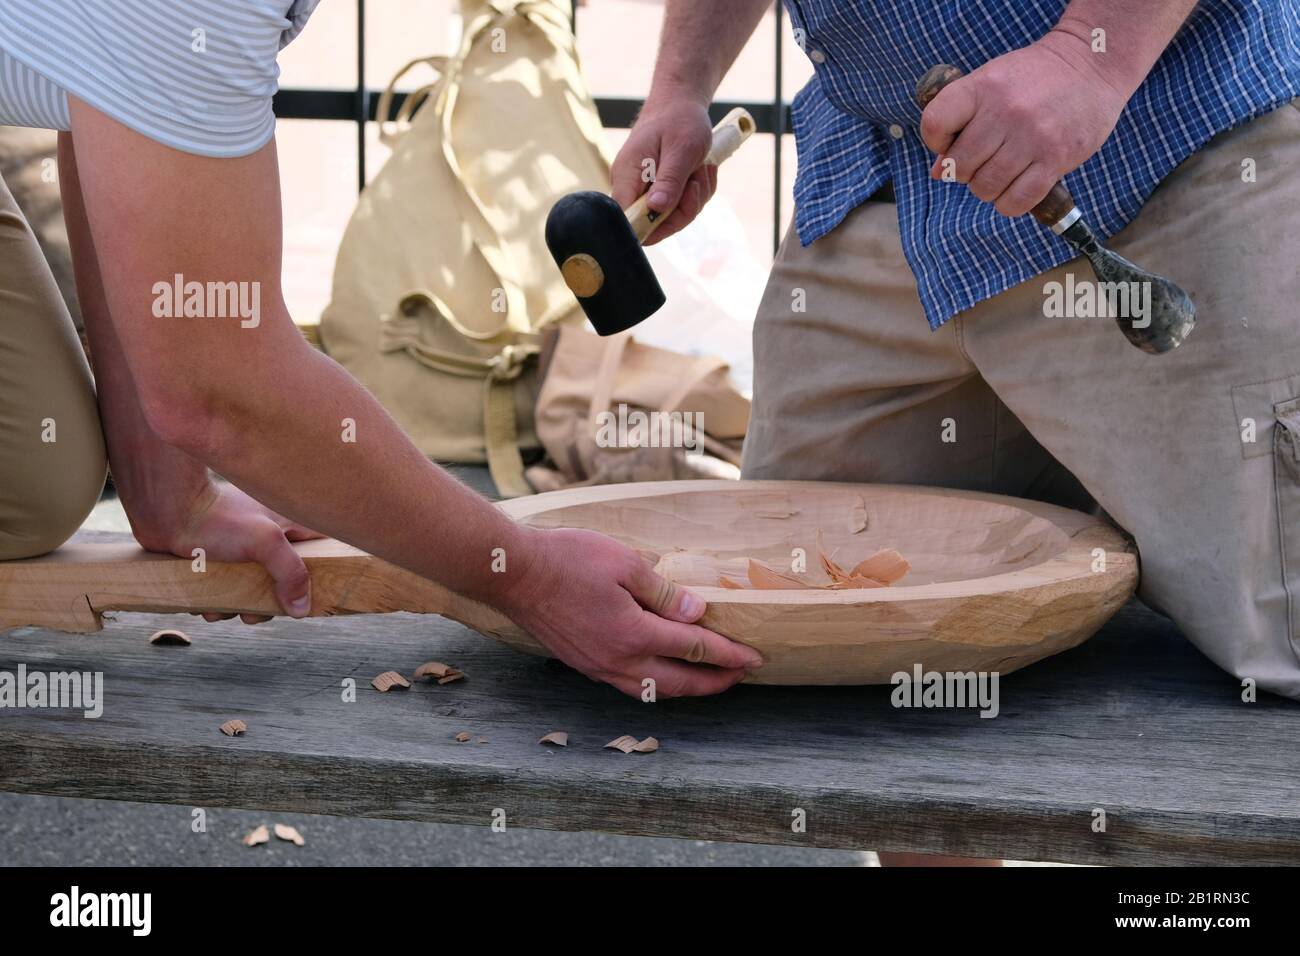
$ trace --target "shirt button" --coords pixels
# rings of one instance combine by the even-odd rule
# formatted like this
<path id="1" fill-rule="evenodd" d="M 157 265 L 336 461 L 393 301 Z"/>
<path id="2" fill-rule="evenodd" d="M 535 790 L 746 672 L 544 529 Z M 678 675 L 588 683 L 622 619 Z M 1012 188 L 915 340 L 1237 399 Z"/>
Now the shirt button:
<path id="1" fill-rule="evenodd" d="M 821 65 L 825 62 L 826 58 L 824 53 L 817 49 L 811 49 L 808 54 L 811 61 L 815 64 Z"/>
<path id="2" fill-rule="evenodd" d="M 902 139 L 904 136 L 904 129 L 898 124 L 891 124 L 889 128 L 889 132 L 892 137 L 896 139 Z"/>

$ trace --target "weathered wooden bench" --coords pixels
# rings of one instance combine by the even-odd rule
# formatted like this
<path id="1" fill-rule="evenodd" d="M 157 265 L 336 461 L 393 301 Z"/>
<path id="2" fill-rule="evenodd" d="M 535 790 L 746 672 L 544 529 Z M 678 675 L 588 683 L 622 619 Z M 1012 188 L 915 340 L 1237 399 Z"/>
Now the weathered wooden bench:
<path id="1" fill-rule="evenodd" d="M 1244 704 L 1239 686 L 1188 645 L 1170 623 L 1134 602 L 1085 645 L 1001 679 L 1001 714 L 984 720 L 973 710 L 893 708 L 890 687 L 790 688 L 742 686 L 719 698 L 640 703 L 552 662 L 519 654 L 444 619 L 401 614 L 271 622 L 256 627 L 126 613 L 97 635 L 72 635 L 25 628 L 0 639 L 0 671 L 102 671 L 105 702 L 98 720 L 67 709 L 0 709 L 0 789 L 19 792 L 384 818 L 543 828 L 775 844 L 914 851 L 1088 863 L 1300 863 L 1300 705 L 1267 695 Z M 369 680 L 388 669 L 408 674 L 431 658 L 463 669 L 467 680 L 378 693 Z M 624 733 L 662 741 L 656 754 L 625 754 L 603 746 Z M 146 638 L 163 626 L 182 626 L 196 639 L 191 647 L 154 647 Z M 538 745 L 539 737 L 558 729 L 570 734 L 567 749 Z M 247 722 L 247 735 L 229 739 L 217 727 L 232 717 Z M 347 680 L 356 681 L 355 702 L 344 701 Z"/>

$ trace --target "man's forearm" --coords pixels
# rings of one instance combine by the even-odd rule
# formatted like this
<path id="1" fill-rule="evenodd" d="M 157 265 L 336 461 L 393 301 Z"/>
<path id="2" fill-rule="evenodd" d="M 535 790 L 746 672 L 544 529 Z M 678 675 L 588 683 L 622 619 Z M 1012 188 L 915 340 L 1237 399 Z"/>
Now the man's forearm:
<path id="1" fill-rule="evenodd" d="M 424 458 L 370 394 L 335 362 L 310 348 L 294 327 L 280 295 L 280 204 L 276 154 L 272 143 L 245 158 L 213 159 L 167 150 L 75 100 L 71 104 L 77 175 L 91 237 L 99 250 L 125 235 L 98 263 L 105 303 L 125 366 L 118 370 L 124 389 L 110 388 L 110 402 L 122 398 L 133 384 L 137 411 L 124 403 L 118 412 L 143 415 L 148 429 L 169 448 L 150 448 L 159 469 L 178 451 L 212 469 L 264 505 L 305 526 L 351 543 L 473 598 L 500 604 L 526 571 L 532 534 Z M 242 282 L 267 304 L 251 325 L 228 317 L 158 313 L 157 288 L 179 275 L 201 282 Z M 493 566 L 494 548 L 506 551 L 505 570 Z"/>
<path id="2" fill-rule="evenodd" d="M 419 453 L 377 401 L 338 364 L 313 349 L 294 331 L 286 313 L 269 317 L 264 333 L 278 342 L 248 363 L 234 368 L 209 394 L 216 400 L 206 427 L 180 433 L 187 450 L 257 500 L 296 521 L 350 543 L 477 600 L 501 606 L 528 566 L 524 540 L 529 533 Z M 493 562 L 496 548 L 501 548 L 506 562 Z"/>
<path id="3" fill-rule="evenodd" d="M 1164 0 L 1156 4 L 1147 0 L 1072 0 L 1052 33 L 1082 41 L 1092 49 L 1094 55 L 1087 61 L 1095 67 L 1099 77 L 1127 99 L 1138 89 L 1199 0 Z"/>
<path id="4" fill-rule="evenodd" d="M 78 296 L 94 366 L 97 397 L 115 486 L 138 542 L 154 550 L 165 550 L 168 534 L 178 528 L 191 505 L 210 484 L 207 468 L 180 450 L 162 442 L 148 425 L 133 384 L 122 347 L 108 313 L 96 253 L 82 199 L 70 133 L 59 134 L 58 163 L 62 201 Z"/>
<path id="5" fill-rule="evenodd" d="M 650 98 L 672 98 L 685 97 L 707 103 L 773 0 L 667 0 L 663 25 Z"/>

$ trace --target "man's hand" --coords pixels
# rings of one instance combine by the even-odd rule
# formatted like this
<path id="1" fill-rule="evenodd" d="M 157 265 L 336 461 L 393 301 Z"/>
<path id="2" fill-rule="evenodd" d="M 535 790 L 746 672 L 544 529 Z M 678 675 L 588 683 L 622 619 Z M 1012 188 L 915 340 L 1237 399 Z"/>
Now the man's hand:
<path id="1" fill-rule="evenodd" d="M 588 530 L 547 530 L 535 536 L 524 579 L 499 606 L 561 660 L 593 679 L 608 682 L 630 696 L 640 696 L 645 678 L 654 680 L 656 697 L 713 695 L 731 687 L 763 662 L 761 656 L 752 649 L 695 624 L 707 607 L 698 596 L 657 576 L 643 558 L 612 539 Z"/>
<path id="2" fill-rule="evenodd" d="M 1135 87 L 1104 69 L 1104 55 L 1094 54 L 1086 39 L 1055 29 L 1036 43 L 992 60 L 943 89 L 922 114 L 921 133 L 926 145 L 940 156 L 931 169 L 931 178 L 944 179 L 946 169 L 957 182 L 968 184 L 972 193 L 1008 217 L 1022 216 L 1043 200 L 1056 182 L 1090 158 L 1108 138 Z"/>
<path id="3" fill-rule="evenodd" d="M 613 197 L 624 210 L 649 189 L 649 207 L 656 212 L 673 211 L 651 236 L 645 245 L 651 245 L 677 232 L 692 221 L 715 192 L 717 184 L 717 166 L 702 166 L 711 146 L 712 128 L 705 103 L 682 95 L 660 101 L 648 100 L 612 168 Z"/>
<path id="4" fill-rule="evenodd" d="M 291 542 L 317 538 L 321 535 L 284 518 L 231 485 L 210 486 L 194 501 L 186 521 L 166 539 L 164 547 L 156 548 L 190 559 L 195 548 L 203 548 L 207 560 L 226 562 L 256 562 L 264 566 L 274 580 L 277 599 L 289 616 L 305 617 L 311 608 L 310 576 L 302 559 L 292 547 Z M 255 624 L 268 619 L 257 615 L 240 615 L 244 623 Z M 229 618 L 234 614 L 204 614 L 205 620 L 214 621 Z"/>

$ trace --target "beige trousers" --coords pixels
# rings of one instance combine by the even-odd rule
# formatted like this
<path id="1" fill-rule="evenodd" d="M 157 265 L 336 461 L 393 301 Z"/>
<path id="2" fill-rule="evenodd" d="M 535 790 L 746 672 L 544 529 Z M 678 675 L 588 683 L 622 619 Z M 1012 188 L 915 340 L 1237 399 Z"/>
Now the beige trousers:
<path id="1" fill-rule="evenodd" d="M 1198 325 L 1182 348 L 1159 357 L 1132 348 L 1110 318 L 1045 318 L 1046 283 L 1094 279 L 1085 261 L 1079 259 L 986 301 L 931 332 L 901 248 L 894 205 L 868 202 L 830 234 L 804 249 L 791 230 L 774 266 L 755 325 L 755 403 L 742 466 L 746 477 L 913 483 L 990 491 L 1088 507 L 1088 494 L 1136 540 L 1141 556 L 1143 600 L 1169 615 L 1198 647 L 1221 667 L 1268 690 L 1300 699 L 1300 176 L 1300 104 L 1299 100 L 1218 137 L 1167 176 L 1135 221 L 1109 244 L 1114 250 L 1184 286 L 1197 304 Z"/>
<path id="2" fill-rule="evenodd" d="M 106 473 L 106 455 L 91 374 L 63 298 L 32 231 L 5 184 L 0 181 L 0 560 L 30 557 L 55 549 L 75 532 L 100 497 Z"/>

